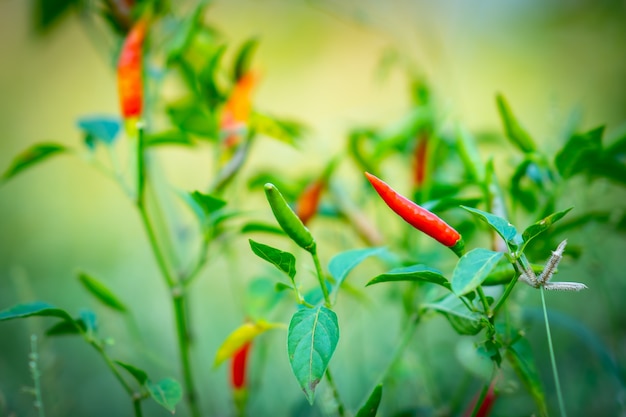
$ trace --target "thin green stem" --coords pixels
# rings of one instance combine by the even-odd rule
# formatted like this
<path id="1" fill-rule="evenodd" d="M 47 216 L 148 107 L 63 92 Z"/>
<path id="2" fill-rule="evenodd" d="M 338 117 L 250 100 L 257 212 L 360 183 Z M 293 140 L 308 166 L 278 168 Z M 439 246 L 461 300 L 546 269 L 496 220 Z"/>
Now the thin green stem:
<path id="1" fill-rule="evenodd" d="M 336 385 L 335 386 L 334 380 L 331 373 L 330 368 L 327 368 L 325 374 L 325 375 L 333 394 L 333 396 L 337 404 L 337 411 L 340 417 L 345 417 L 346 415 L 345 411 L 345 407 L 340 397 L 339 392 Z"/>
<path id="2" fill-rule="evenodd" d="M 477 289 L 478 294 L 482 304 L 483 305 L 484 313 L 490 318 L 492 317 L 492 313 L 487 299 L 485 294 L 481 286 L 478 286 Z"/>
<path id="3" fill-rule="evenodd" d="M 543 287 L 540 287 L 540 290 L 545 323 L 551 362 L 553 374 L 555 381 L 556 392 L 559 405 L 560 413 L 561 417 L 566 417 L 566 412 L 561 389 L 559 377 L 557 369 L 556 362 L 552 340 L 550 328 L 548 319 L 547 310 L 545 299 L 544 291 Z"/>
<path id="4" fill-rule="evenodd" d="M 170 271 L 164 254 L 158 243 L 156 233 L 146 208 L 145 199 L 146 172 L 143 139 L 143 125 L 140 121 L 138 125 L 137 168 L 137 198 L 136 203 L 153 252 L 162 275 L 171 293 L 176 325 L 180 364 L 182 369 L 184 389 L 186 393 L 188 406 L 192 417 L 200 417 L 201 415 L 196 398 L 196 392 L 190 360 L 190 342 L 184 289 L 180 286 L 177 278 Z"/>
<path id="5" fill-rule="evenodd" d="M 187 314 L 185 302 L 185 295 L 180 288 L 173 288 L 172 298 L 175 315 L 177 334 L 179 349 L 180 359 L 183 375 L 183 380 L 188 403 L 192 417 L 198 417 L 201 415 L 198 406 L 190 359 L 190 336 L 188 326 Z"/>
<path id="6" fill-rule="evenodd" d="M 391 356 L 391 359 L 388 365 L 383 372 L 382 376 L 378 379 L 382 383 L 386 379 L 388 375 L 400 358 L 412 339 L 415 332 L 420 321 L 420 316 L 418 313 L 414 313 L 409 319 L 408 323 L 404 327 L 404 331 L 401 336 L 399 341 L 394 351 Z"/>
<path id="7" fill-rule="evenodd" d="M 325 305 L 329 309 L 331 306 L 330 298 L 327 286 L 326 285 L 326 281 L 322 267 L 316 250 L 310 252 L 314 262 L 316 270 L 319 283 L 324 297 Z"/>
<path id="8" fill-rule="evenodd" d="M 100 355 L 103 359 L 108 367 L 130 397 L 133 398 L 134 394 L 134 390 L 122 376 L 112 359 L 108 355 L 102 346 L 96 341 L 93 340 L 89 342 Z"/>
<path id="9" fill-rule="evenodd" d="M 135 417 L 142 417 L 143 415 L 141 406 L 141 402 L 142 398 L 139 396 L 133 398 L 133 408 Z"/>
<path id="10" fill-rule="evenodd" d="M 518 280 L 520 273 L 516 264 L 514 262 L 513 266 L 516 272 L 515 276 L 508 284 L 505 288 L 504 292 L 497 302 L 493 310 L 493 316 L 496 316 L 501 308 L 505 303 L 516 284 Z"/>
<path id="11" fill-rule="evenodd" d="M 37 337 L 35 334 L 31 334 L 31 349 L 29 365 L 34 386 L 33 389 L 33 393 L 35 397 L 35 408 L 37 408 L 39 417 L 45 417 L 45 413 L 41 389 L 40 374 L 38 363 L 39 357 L 37 346 Z"/>

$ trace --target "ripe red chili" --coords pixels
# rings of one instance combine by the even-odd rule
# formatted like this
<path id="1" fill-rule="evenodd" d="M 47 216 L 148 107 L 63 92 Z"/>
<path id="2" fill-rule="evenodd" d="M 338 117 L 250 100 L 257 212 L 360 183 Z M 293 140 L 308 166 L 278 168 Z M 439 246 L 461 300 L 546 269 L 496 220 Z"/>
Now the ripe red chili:
<path id="1" fill-rule="evenodd" d="M 497 398 L 497 396 L 494 390 L 494 383 L 492 382 L 489 387 L 487 392 L 475 415 L 477 417 L 488 417 L 495 402 Z M 472 402 L 463 415 L 463 417 L 471 417 L 473 412 L 476 405 L 476 401 L 480 398 L 480 391 L 475 397 Z"/>
<path id="2" fill-rule="evenodd" d="M 247 368 L 247 364 L 249 352 L 251 345 L 251 341 L 247 342 L 236 351 L 232 358 L 231 363 L 231 382 L 232 386 L 235 390 L 239 390 L 245 388 Z"/>
<path id="3" fill-rule="evenodd" d="M 398 193 L 387 184 L 375 176 L 366 172 L 366 177 L 383 200 L 391 209 L 408 223 L 419 230 L 446 246 L 451 248 L 459 256 L 462 254 L 464 246 L 462 236 L 453 228 L 436 215 L 413 202 Z"/>
<path id="4" fill-rule="evenodd" d="M 147 30 L 147 21 L 142 19 L 137 22 L 132 28 L 128 34 L 124 42 L 119 56 L 117 68 L 118 84 L 118 91 L 122 116 L 125 118 L 139 117 L 142 111 L 143 97 L 142 66 L 142 50 L 143 44 Z"/>

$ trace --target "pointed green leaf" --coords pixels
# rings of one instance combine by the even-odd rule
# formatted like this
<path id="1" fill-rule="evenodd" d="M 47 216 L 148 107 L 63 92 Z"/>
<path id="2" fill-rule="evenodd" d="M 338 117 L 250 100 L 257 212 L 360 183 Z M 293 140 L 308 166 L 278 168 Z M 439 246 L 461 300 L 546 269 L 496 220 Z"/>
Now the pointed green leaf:
<path id="1" fill-rule="evenodd" d="M 475 335 L 484 327 L 481 315 L 468 309 L 458 296 L 451 294 L 434 303 L 423 304 L 422 308 L 436 311 L 443 314 L 448 320 L 453 327 L 459 334 L 470 335 Z"/>
<path id="2" fill-rule="evenodd" d="M 121 126 L 119 118 L 108 116 L 86 116 L 78 119 L 77 124 L 80 129 L 89 137 L 101 142 L 106 145 L 110 145 L 113 144 L 120 130 Z"/>
<path id="3" fill-rule="evenodd" d="M 305 126 L 297 122 L 288 120 L 281 120 L 262 114 L 255 112 L 253 112 L 250 118 L 249 123 L 250 129 L 257 133 L 280 141 L 293 146 L 297 143 L 298 139 L 302 137 L 306 131 Z"/>
<path id="4" fill-rule="evenodd" d="M 515 239 L 517 234 L 516 228 L 510 223 L 506 220 L 500 217 L 484 211 L 474 208 L 464 206 L 460 206 L 465 210 L 472 213 L 477 216 L 484 221 L 493 229 L 508 243 L 515 243 Z"/>
<path id="5" fill-rule="evenodd" d="M 126 363 L 116 360 L 115 363 L 119 366 L 125 369 L 128 373 L 132 375 L 140 385 L 144 385 L 148 379 L 148 377 L 146 372 L 136 367 Z"/>
<path id="6" fill-rule="evenodd" d="M 336 314 L 327 308 L 321 306 L 313 309 L 304 308 L 297 311 L 293 316 L 290 323 L 288 333 L 288 349 L 289 359 L 293 372 L 309 403 L 313 405 L 315 388 L 324 375 L 330 360 L 335 350 L 339 337 L 339 329 Z"/>
<path id="7" fill-rule="evenodd" d="M 496 98 L 498 108 L 504 127 L 505 132 L 510 141 L 514 144 L 521 150 L 527 154 L 536 150 L 536 145 L 528 133 L 518 122 L 513 114 L 509 105 L 505 98 L 499 93 Z"/>
<path id="8" fill-rule="evenodd" d="M 288 252 L 283 251 L 264 244 L 259 243 L 249 238 L 249 241 L 252 251 L 260 258 L 272 264 L 289 276 L 293 282 L 296 273 L 295 264 L 296 263 L 294 255 Z"/>
<path id="9" fill-rule="evenodd" d="M 540 416 L 547 416 L 547 405 L 540 377 L 535 366 L 534 359 L 528 341 L 521 337 L 514 345 L 508 347 L 506 351 L 505 356 L 520 379 L 534 400 L 539 412 Z"/>
<path id="10" fill-rule="evenodd" d="M 193 199 L 201 208 L 204 212 L 206 216 L 210 216 L 210 215 L 224 207 L 227 203 L 223 200 L 219 198 L 212 196 L 208 194 L 204 194 L 198 191 L 195 191 L 190 194 Z"/>
<path id="11" fill-rule="evenodd" d="M 74 335 L 78 335 L 86 331 L 86 324 L 80 319 L 69 321 L 66 320 L 60 321 L 55 324 L 49 328 L 45 332 L 46 336 L 55 336 Z"/>
<path id="12" fill-rule="evenodd" d="M 242 77 L 249 71 L 251 58 L 254 52 L 258 46 L 258 39 L 252 38 L 245 42 L 240 48 L 236 56 L 234 65 L 233 70 L 233 78 L 236 82 Z"/>
<path id="13" fill-rule="evenodd" d="M 355 416 L 356 417 L 375 417 L 377 413 L 380 403 L 382 396 L 382 384 L 378 384 L 374 389 L 363 406 L 359 410 Z"/>
<path id="14" fill-rule="evenodd" d="M 378 247 L 380 248 L 372 248 L 349 250 L 336 255 L 329 261 L 328 268 L 329 272 L 335 280 L 334 288 L 339 288 L 349 273 L 353 269 L 366 259 L 372 256 L 381 254 L 386 248 Z"/>
<path id="15" fill-rule="evenodd" d="M 37 302 L 16 305 L 8 309 L 0 311 L 0 321 L 36 316 L 53 317 L 61 318 L 68 321 L 72 321 L 71 316 L 64 310 L 55 307 L 45 302 Z"/>
<path id="16" fill-rule="evenodd" d="M 522 238 L 524 242 L 522 249 L 534 238 L 548 229 L 551 225 L 555 223 L 566 215 L 574 207 L 572 207 L 565 210 L 554 213 L 546 217 L 540 221 L 533 224 L 526 228 L 522 234 Z"/>
<path id="17" fill-rule="evenodd" d="M 593 164 L 600 159 L 602 152 L 602 138 L 604 131 L 603 126 L 581 134 L 572 135 L 564 146 L 555 158 L 555 164 L 562 177 L 567 179 L 577 174 L 586 173 Z"/>
<path id="18" fill-rule="evenodd" d="M 102 303 L 120 312 L 126 312 L 127 310 L 126 306 L 119 299 L 116 295 L 101 282 L 95 278 L 85 273 L 80 273 L 78 277 L 79 280 L 88 291 Z"/>
<path id="19" fill-rule="evenodd" d="M 157 383 L 147 382 L 146 387 L 151 396 L 155 401 L 173 414 L 174 414 L 176 405 L 179 403 L 182 398 L 182 389 L 179 383 L 175 380 L 170 378 L 160 380 Z"/>
<path id="20" fill-rule="evenodd" d="M 259 222 L 249 222 L 244 225 L 241 229 L 241 233 L 245 234 L 248 233 L 252 233 L 257 232 L 274 234 L 281 235 L 285 235 L 284 231 L 278 226 L 271 224 Z"/>
<path id="21" fill-rule="evenodd" d="M 4 173 L 1 178 L 3 180 L 8 180 L 22 171 L 58 153 L 66 152 L 67 148 L 61 145 L 52 143 L 41 143 L 33 146 L 24 151 L 14 158 L 11 165 Z"/>
<path id="22" fill-rule="evenodd" d="M 213 366 L 216 367 L 218 366 L 227 359 L 232 357 L 242 346 L 251 341 L 256 337 L 268 330 L 276 328 L 285 328 L 285 325 L 281 323 L 270 323 L 262 320 L 258 322 L 249 322 L 245 323 L 230 333 L 219 348 L 215 357 Z"/>
<path id="23" fill-rule="evenodd" d="M 482 283 L 495 267 L 505 253 L 497 252 L 481 248 L 477 248 L 462 256 L 456 265 L 451 282 L 452 291 L 459 296 L 464 295 L 476 289 Z"/>
<path id="24" fill-rule="evenodd" d="M 440 271 L 422 264 L 418 264 L 406 267 L 396 268 L 388 272 L 379 275 L 370 280 L 366 285 L 367 286 L 384 282 L 407 281 L 417 281 L 428 282 L 443 286 L 448 289 L 451 289 L 450 284 L 445 276 L 444 277 Z"/>

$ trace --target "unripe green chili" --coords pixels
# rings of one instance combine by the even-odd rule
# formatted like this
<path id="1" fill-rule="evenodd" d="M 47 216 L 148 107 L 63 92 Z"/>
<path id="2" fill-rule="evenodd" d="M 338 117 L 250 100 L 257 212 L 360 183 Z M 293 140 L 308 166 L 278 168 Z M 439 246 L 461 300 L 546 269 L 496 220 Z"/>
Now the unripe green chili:
<path id="1" fill-rule="evenodd" d="M 419 230 L 446 246 L 451 248 L 457 255 L 461 256 L 464 251 L 464 242 L 461 235 L 457 231 L 436 215 L 406 198 L 398 193 L 387 184 L 375 176 L 366 172 L 366 177 L 383 200 L 391 209 L 408 223 Z"/>
<path id="2" fill-rule="evenodd" d="M 299 246 L 312 253 L 316 253 L 316 243 L 311 233 L 296 214 L 289 206 L 280 192 L 273 184 L 267 183 L 264 187 L 267 200 L 277 221 L 285 233 Z"/>

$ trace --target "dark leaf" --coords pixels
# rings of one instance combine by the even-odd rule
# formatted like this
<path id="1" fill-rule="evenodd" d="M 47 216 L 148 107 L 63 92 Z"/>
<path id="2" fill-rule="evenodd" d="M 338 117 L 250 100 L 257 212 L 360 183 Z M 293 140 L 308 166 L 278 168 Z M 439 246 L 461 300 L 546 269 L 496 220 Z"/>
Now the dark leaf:
<path id="1" fill-rule="evenodd" d="M 5 172 L 2 177 L 2 180 L 6 180 L 16 175 L 20 172 L 58 153 L 66 152 L 68 150 L 64 146 L 52 143 L 40 143 L 42 144 L 37 144 L 29 148 L 14 158 L 10 167 Z"/>
<path id="2" fill-rule="evenodd" d="M 499 93 L 496 98 L 498 110 L 503 123 L 505 132 L 508 139 L 521 150 L 526 153 L 533 152 L 536 148 L 535 143 L 527 132 L 518 122 L 505 98 Z"/>
<path id="3" fill-rule="evenodd" d="M 252 251 L 260 258 L 272 264 L 288 275 L 293 282 L 296 273 L 295 262 L 295 258 L 293 254 L 256 242 L 250 238 L 249 241 Z"/>
<path id="4" fill-rule="evenodd" d="M 407 281 L 415 281 L 428 282 L 440 285 L 450 290 L 451 288 L 450 284 L 446 278 L 440 271 L 422 264 L 412 265 L 412 266 L 397 268 L 385 273 L 379 275 L 370 280 L 367 284 L 367 286 L 384 282 Z"/>
<path id="5" fill-rule="evenodd" d="M 124 369 L 133 376 L 140 385 L 144 385 L 148 379 L 147 373 L 144 371 L 136 367 L 126 363 L 116 360 L 115 363 Z"/>

